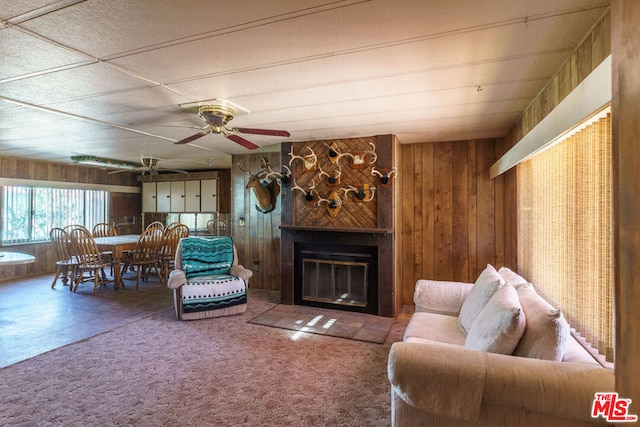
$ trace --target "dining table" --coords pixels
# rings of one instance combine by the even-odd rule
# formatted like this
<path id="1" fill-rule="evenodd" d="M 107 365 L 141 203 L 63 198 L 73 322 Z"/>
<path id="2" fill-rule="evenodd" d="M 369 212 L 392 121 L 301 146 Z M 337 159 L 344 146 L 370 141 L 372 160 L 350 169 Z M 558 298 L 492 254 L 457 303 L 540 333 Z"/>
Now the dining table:
<path id="1" fill-rule="evenodd" d="M 114 289 L 118 289 L 123 282 L 121 270 L 121 260 L 124 251 L 135 249 L 140 236 L 136 234 L 130 234 L 124 235 L 93 238 L 100 251 L 109 251 L 112 253 L 113 265 Z"/>
<path id="2" fill-rule="evenodd" d="M 16 252 L 6 252 L 2 251 L 0 254 L 0 265 L 15 265 L 26 264 L 35 262 L 35 257 L 29 254 Z"/>

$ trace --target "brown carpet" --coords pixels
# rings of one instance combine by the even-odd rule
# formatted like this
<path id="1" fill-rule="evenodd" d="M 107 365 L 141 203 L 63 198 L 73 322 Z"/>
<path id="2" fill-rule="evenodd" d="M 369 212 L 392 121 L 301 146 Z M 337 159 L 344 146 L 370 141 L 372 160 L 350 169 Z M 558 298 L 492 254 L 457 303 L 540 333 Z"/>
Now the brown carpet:
<path id="1" fill-rule="evenodd" d="M 177 321 L 172 309 L 167 309 L 92 337 L 0 369 L 0 424 L 15 426 L 372 426 L 390 426 L 390 387 L 387 378 L 387 357 L 391 343 L 401 339 L 407 319 L 396 320 L 384 345 L 265 327 L 247 322 L 277 304 L 279 293 L 252 290 L 249 294 L 248 311 L 242 315 L 195 321 Z"/>
<path id="2" fill-rule="evenodd" d="M 250 323 L 292 330 L 302 333 L 311 333 L 370 342 L 383 344 L 395 319 L 359 313 L 311 307 L 279 304 L 249 321 Z"/>

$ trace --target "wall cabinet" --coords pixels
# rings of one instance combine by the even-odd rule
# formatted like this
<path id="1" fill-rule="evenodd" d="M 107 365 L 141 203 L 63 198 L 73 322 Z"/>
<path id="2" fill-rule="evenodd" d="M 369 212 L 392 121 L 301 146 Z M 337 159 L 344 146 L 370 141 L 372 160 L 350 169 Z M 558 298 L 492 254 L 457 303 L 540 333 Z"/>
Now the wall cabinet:
<path id="1" fill-rule="evenodd" d="M 218 199 L 218 179 L 208 179 L 206 180 L 201 180 L 200 183 L 201 207 L 201 211 L 206 212 L 219 212 Z"/>
<path id="2" fill-rule="evenodd" d="M 142 212 L 148 212 L 176 213 L 187 212 L 219 212 L 218 197 L 218 179 L 206 179 L 200 180 L 142 182 Z"/>
<path id="3" fill-rule="evenodd" d="M 170 212 L 171 208 L 171 182 L 158 182 L 156 185 L 156 212 Z"/>
<path id="4" fill-rule="evenodd" d="M 156 191 L 157 183 L 155 182 L 142 182 L 142 212 L 156 212 L 157 189 Z"/>
<path id="5" fill-rule="evenodd" d="M 185 195 L 184 202 L 184 212 L 197 212 L 201 211 L 201 181 L 197 180 L 190 180 L 184 182 L 184 191 Z"/>

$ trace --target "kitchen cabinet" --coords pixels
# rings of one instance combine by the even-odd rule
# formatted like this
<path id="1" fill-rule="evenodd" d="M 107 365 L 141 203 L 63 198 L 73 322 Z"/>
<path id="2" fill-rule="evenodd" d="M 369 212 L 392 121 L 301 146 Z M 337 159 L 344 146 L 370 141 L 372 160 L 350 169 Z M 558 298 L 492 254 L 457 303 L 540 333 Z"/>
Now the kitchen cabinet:
<path id="1" fill-rule="evenodd" d="M 142 212 L 156 212 L 157 207 L 156 204 L 156 188 L 157 182 L 142 182 Z"/>
<path id="2" fill-rule="evenodd" d="M 197 180 L 190 180 L 184 182 L 184 191 L 185 195 L 184 202 L 184 212 L 201 212 L 201 181 Z"/>
<path id="3" fill-rule="evenodd" d="M 201 212 L 219 212 L 218 203 L 218 179 L 207 179 L 200 181 L 201 207 Z"/>
<path id="4" fill-rule="evenodd" d="M 142 182 L 142 198 L 143 212 L 155 212 L 172 213 L 191 212 L 195 213 L 200 212 L 219 212 L 218 189 L 218 179 L 212 178 L 213 179 L 191 180 L 178 180 L 151 182 Z"/>

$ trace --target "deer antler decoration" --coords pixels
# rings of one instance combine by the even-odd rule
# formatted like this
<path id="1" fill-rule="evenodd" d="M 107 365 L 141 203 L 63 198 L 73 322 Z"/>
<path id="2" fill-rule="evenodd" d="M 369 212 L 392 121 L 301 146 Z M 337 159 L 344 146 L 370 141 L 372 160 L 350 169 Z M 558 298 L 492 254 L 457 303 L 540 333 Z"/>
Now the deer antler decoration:
<path id="1" fill-rule="evenodd" d="M 296 155 L 294 153 L 294 149 L 292 144 L 289 154 L 291 158 L 289 162 L 289 166 L 291 166 L 294 160 L 302 160 L 304 169 L 307 171 L 315 171 L 318 158 L 314 151 L 310 147 L 306 147 L 310 152 L 310 154 L 304 156 Z"/>
<path id="2" fill-rule="evenodd" d="M 297 190 L 303 193 L 304 197 L 307 202 L 313 202 L 314 197 L 313 193 L 315 192 L 315 183 L 312 179 L 311 184 L 307 189 L 301 188 L 303 187 L 298 186 L 294 178 L 293 183 L 293 187 L 292 185 L 291 189 L 293 193 L 293 190 Z"/>
<path id="3" fill-rule="evenodd" d="M 342 205 L 342 201 L 337 192 L 338 191 L 332 191 L 327 199 L 319 197 L 317 204 L 320 207 L 322 203 L 326 203 L 326 208 L 329 215 L 330 216 L 335 218 L 337 216 Z"/>
<path id="4" fill-rule="evenodd" d="M 346 199 L 350 192 L 355 192 L 354 197 L 357 202 L 367 202 L 372 201 L 374 197 L 375 187 L 371 187 L 367 184 L 365 184 L 360 188 L 350 185 L 345 188 L 340 188 L 344 192 L 344 196 Z"/>
<path id="5" fill-rule="evenodd" d="M 328 177 L 327 178 L 327 185 L 332 187 L 339 186 L 340 184 L 340 177 L 342 172 L 340 167 L 339 164 L 335 164 L 337 165 L 337 169 L 330 174 L 324 171 L 321 166 L 318 166 L 320 172 L 319 173 L 319 177 L 321 178 L 324 176 Z"/>
<path id="6" fill-rule="evenodd" d="M 393 178 L 397 176 L 397 168 L 395 167 L 388 169 L 389 168 L 377 170 L 379 169 L 372 167 L 371 174 L 379 177 L 380 184 L 384 187 L 388 186 L 391 182 Z"/>

